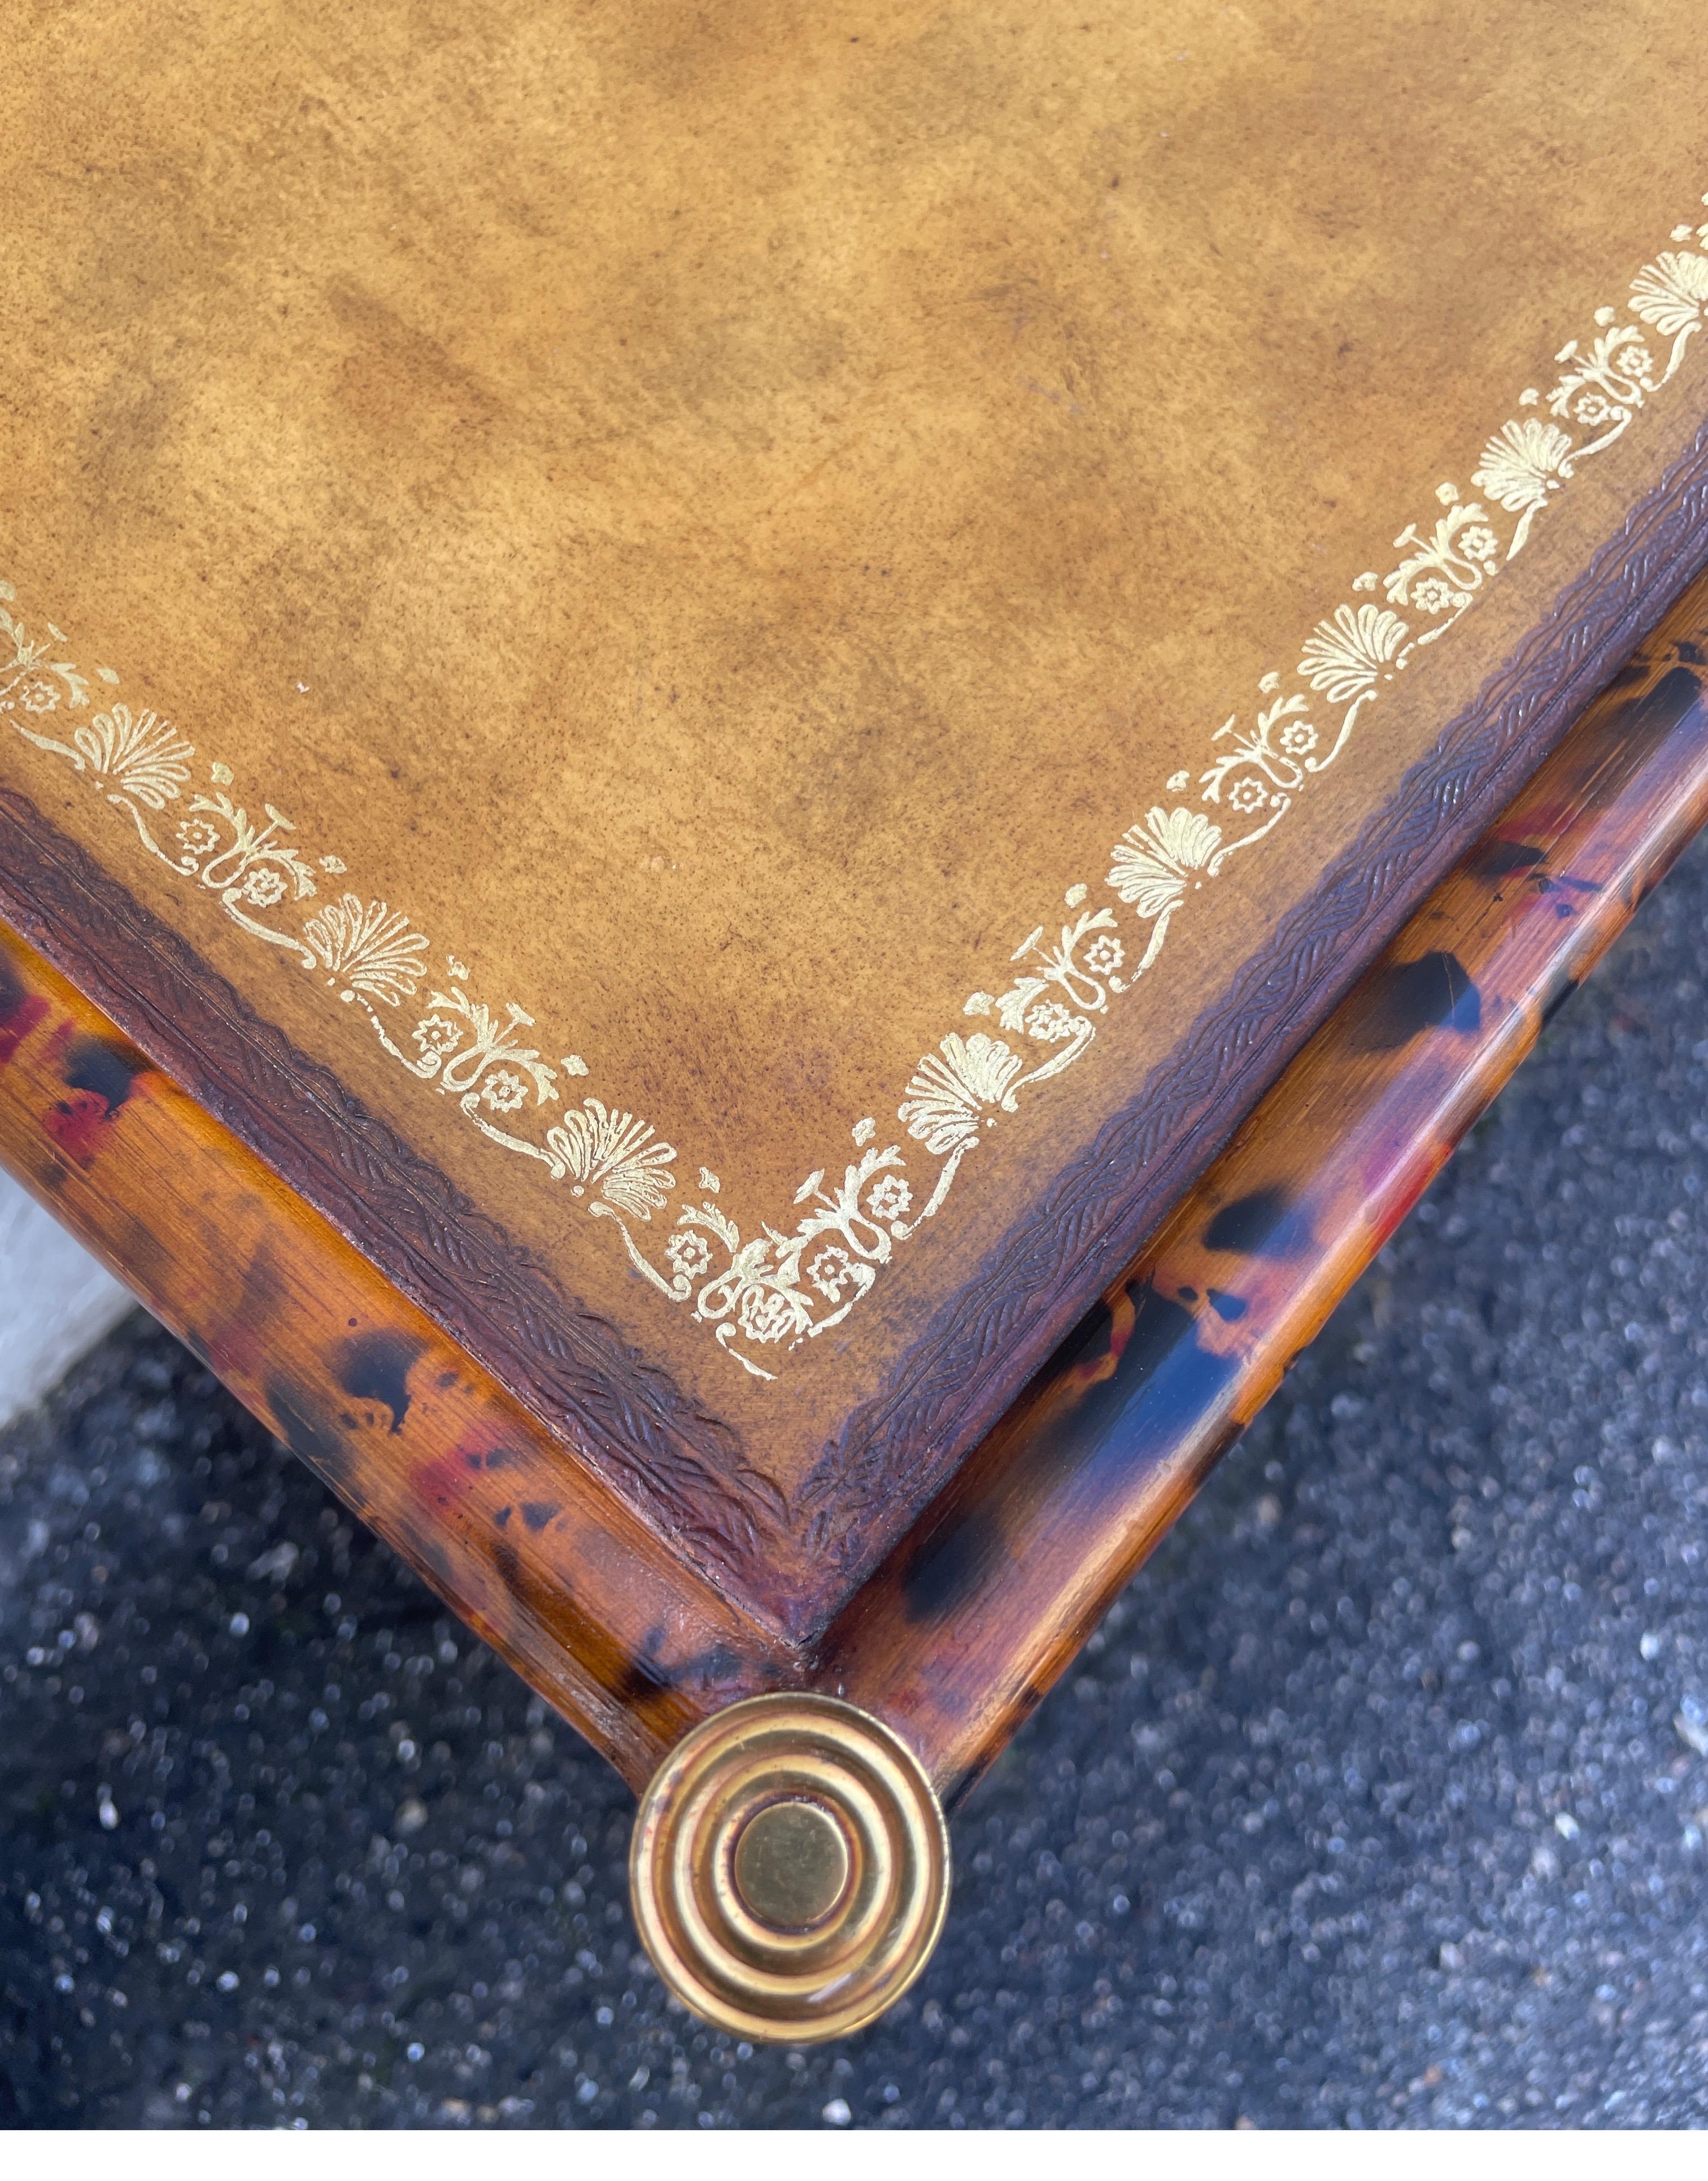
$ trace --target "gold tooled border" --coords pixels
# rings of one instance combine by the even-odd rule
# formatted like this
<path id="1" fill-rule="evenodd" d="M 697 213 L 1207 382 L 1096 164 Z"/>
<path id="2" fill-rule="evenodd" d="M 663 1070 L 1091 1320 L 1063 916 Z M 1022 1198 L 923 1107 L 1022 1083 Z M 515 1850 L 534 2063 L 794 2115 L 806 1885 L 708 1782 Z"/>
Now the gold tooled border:
<path id="1" fill-rule="evenodd" d="M 118 671 L 56 655 L 72 645 L 52 621 L 20 615 L 14 587 L 0 582 L 0 630 L 14 655 L 0 664 L 0 710 L 23 739 L 75 773 L 133 828 L 140 850 L 215 900 L 231 921 L 341 1003 L 360 1008 L 392 1060 L 503 1151 L 535 1162 L 544 1181 L 616 1229 L 629 1262 L 659 1297 L 690 1313 L 752 1377 L 846 1319 L 903 1247 L 943 1209 L 967 1158 L 1042 1085 L 1065 1075 L 1158 958 L 1176 918 L 1239 856 L 1267 839 L 1344 751 L 1359 721 L 1417 657 L 1453 630 L 1525 545 L 1535 522 L 1590 461 L 1623 436 L 1676 378 L 1689 345 L 1708 320 L 1708 224 L 1681 224 L 1659 252 L 1629 282 L 1626 309 L 1598 308 L 1592 331 L 1559 351 L 1551 389 L 1526 388 L 1470 472 L 1471 497 L 1450 480 L 1436 488 L 1436 511 L 1401 530 L 1388 572 L 1367 570 L 1298 646 L 1298 664 L 1260 676 L 1249 723 L 1233 715 L 1209 735 L 1204 770 L 1175 772 L 1149 809 L 1108 851 L 1106 875 L 1064 890 L 1065 919 L 1039 925 L 1014 949 L 997 991 L 974 990 L 960 1011 L 995 1029 L 950 1031 L 913 1068 L 895 1112 L 907 1142 L 883 1142 L 875 1117 L 855 1119 L 840 1181 L 818 1166 L 795 1192 L 793 1229 L 732 1217 L 719 1178 L 702 1165 L 692 1192 L 675 1179 L 682 1155 L 644 1118 L 587 1090 L 573 1096 L 562 1086 L 591 1072 L 517 1003 L 476 998 L 469 966 L 451 952 L 436 979 L 429 938 L 384 899 L 344 884 L 350 868 L 337 851 L 310 845 L 274 803 L 236 800 L 231 768 L 214 759 L 195 786 L 196 748 L 164 718 L 119 700 Z M 639 1234 L 675 1199 L 675 1215 L 655 1257 Z"/>

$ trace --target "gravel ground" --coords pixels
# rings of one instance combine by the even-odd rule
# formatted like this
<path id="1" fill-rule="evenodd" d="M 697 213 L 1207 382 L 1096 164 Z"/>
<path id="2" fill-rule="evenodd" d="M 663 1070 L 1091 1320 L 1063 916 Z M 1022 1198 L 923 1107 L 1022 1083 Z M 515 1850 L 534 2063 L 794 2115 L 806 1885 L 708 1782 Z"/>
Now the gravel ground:
<path id="1" fill-rule="evenodd" d="M 1529 1065 L 956 1824 L 956 1891 L 946 1937 L 917 1993 L 872 2031 L 828 2051 L 752 2051 L 700 2029 L 665 1998 L 630 1935 L 623 1868 L 631 1803 L 613 1775 L 156 1328 L 130 1320 L 41 1413 L 0 1440 L 0 2118 L 19 2126 L 847 2126 L 1678 2124 L 1708 2120 L 1708 1006 L 1700 966 L 1708 850 L 1681 866 Z"/>

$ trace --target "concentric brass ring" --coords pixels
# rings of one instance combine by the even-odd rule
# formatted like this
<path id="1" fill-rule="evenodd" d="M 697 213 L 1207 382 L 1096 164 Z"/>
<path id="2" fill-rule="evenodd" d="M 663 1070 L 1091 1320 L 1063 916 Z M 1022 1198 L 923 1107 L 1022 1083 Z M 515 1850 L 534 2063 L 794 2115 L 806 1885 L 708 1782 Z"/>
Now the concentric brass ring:
<path id="1" fill-rule="evenodd" d="M 743 2037 L 807 2043 L 846 2035 L 879 2016 L 916 1978 L 935 1946 L 947 1905 L 950 1849 L 940 1806 L 920 1763 L 886 1725 L 855 1707 L 820 1695 L 780 1693 L 746 1699 L 702 1724 L 670 1753 L 647 1788 L 636 1818 L 630 1861 L 635 1920 L 653 1962 L 670 1990 L 710 2023 Z"/>

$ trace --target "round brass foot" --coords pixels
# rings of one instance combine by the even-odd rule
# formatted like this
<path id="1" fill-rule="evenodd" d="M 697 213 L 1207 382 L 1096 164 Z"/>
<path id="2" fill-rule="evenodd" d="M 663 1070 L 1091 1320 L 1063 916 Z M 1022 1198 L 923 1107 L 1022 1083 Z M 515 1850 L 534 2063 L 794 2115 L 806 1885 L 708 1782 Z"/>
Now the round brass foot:
<path id="1" fill-rule="evenodd" d="M 631 1884 L 636 1921 L 652 1958 L 669 1989 L 708 2022 L 744 2038 L 818 2042 L 852 2032 L 880 2014 L 914 1980 L 935 1946 L 947 1905 L 950 1847 L 940 1806 L 919 1761 L 884 1725 L 855 1707 L 820 1695 L 780 1693 L 743 1700 L 702 1724 L 669 1754 L 642 1798 L 631 1848 Z"/>

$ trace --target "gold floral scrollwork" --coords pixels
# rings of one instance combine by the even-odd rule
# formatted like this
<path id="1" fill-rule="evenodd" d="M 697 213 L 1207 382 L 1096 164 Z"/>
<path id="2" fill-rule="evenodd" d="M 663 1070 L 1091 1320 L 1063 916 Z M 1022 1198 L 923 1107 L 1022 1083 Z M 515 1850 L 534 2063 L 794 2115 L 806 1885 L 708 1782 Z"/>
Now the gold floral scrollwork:
<path id="1" fill-rule="evenodd" d="M 1663 385 L 1676 374 L 1690 339 L 1702 329 L 1708 310 L 1708 257 L 1696 252 L 1661 252 L 1655 262 L 1644 268 L 1631 287 L 1631 308 L 1639 319 L 1673 343 L 1666 370 L 1658 383 Z M 1708 246 L 1708 226 L 1698 229 L 1698 239 Z"/>
<path id="2" fill-rule="evenodd" d="M 678 1195 L 678 1152 L 650 1121 L 600 1094 L 565 1106 L 559 1079 L 591 1073 L 578 1052 L 550 1059 L 532 1012 L 471 997 L 467 963 L 447 953 L 444 982 L 427 988 L 431 942 L 405 913 L 352 887 L 323 897 L 322 886 L 348 873 L 340 854 L 312 852 L 276 804 L 237 802 L 231 768 L 216 759 L 194 792 L 195 746 L 160 715 L 91 692 L 118 685 L 115 670 L 75 664 L 63 631 L 21 613 L 14 586 L 0 581 L 0 720 L 124 814 L 146 853 L 366 1020 L 393 1063 L 445 1097 L 482 1137 L 620 1233 L 629 1263 L 656 1298 L 686 1311 L 752 1378 L 772 1380 L 776 1358 L 844 1324 L 895 1257 L 942 1209 L 967 1159 L 1044 1085 L 1067 1074 L 1154 965 L 1187 905 L 1285 822 L 1411 661 L 1461 622 L 1586 464 L 1629 431 L 1673 379 L 1708 317 L 1708 221 L 1683 222 L 1628 284 L 1626 307 L 1601 306 L 1589 331 L 1556 350 L 1553 380 L 1527 388 L 1480 450 L 1468 500 L 1451 479 L 1435 488 L 1435 510 L 1398 531 L 1391 566 L 1367 568 L 1299 642 L 1293 673 L 1263 672 L 1248 724 L 1237 711 L 1209 733 L 1204 770 L 1183 766 L 1108 851 L 1102 900 L 1083 881 L 1065 890 L 1067 918 L 1039 922 L 1012 951 L 999 991 L 972 990 L 959 1010 L 994 1030 L 949 1030 L 910 1070 L 895 1111 L 903 1137 L 887 1145 L 872 1113 L 851 1124 L 854 1158 L 814 1167 L 781 1223 L 738 1219 L 709 1168 Z"/>
<path id="3" fill-rule="evenodd" d="M 1439 640 L 1473 605 L 1479 593 L 1501 566 L 1501 544 L 1479 502 L 1461 503 L 1457 489 L 1449 483 L 1438 489 L 1438 496 L 1446 509 L 1426 538 L 1415 523 L 1408 525 L 1395 540 L 1396 549 L 1410 548 L 1406 559 L 1386 577 L 1384 589 L 1389 602 L 1433 617 L 1432 625 L 1419 632 L 1419 648 Z"/>
<path id="4" fill-rule="evenodd" d="M 1479 468 L 1471 479 L 1508 513 L 1519 516 L 1507 549 L 1507 559 L 1514 558 L 1526 543 L 1534 518 L 1545 507 L 1549 497 L 1574 476 L 1573 441 L 1562 428 L 1533 417 L 1507 423 L 1485 445 Z"/>

